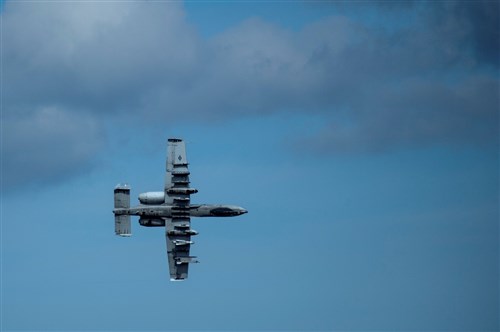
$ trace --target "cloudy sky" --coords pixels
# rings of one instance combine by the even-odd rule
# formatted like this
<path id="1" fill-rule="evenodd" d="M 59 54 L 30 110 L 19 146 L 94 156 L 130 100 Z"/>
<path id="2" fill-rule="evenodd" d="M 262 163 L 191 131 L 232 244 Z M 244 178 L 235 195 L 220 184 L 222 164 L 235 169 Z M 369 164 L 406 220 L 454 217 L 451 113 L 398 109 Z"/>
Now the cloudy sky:
<path id="1" fill-rule="evenodd" d="M 1 1 L 1 191 L 1 330 L 22 330 L 497 330 L 499 326 L 499 1 L 454 2 L 331 2 L 93 1 Z M 132 238 L 115 238 L 112 210 L 112 188 L 121 181 L 131 183 L 133 197 L 144 191 L 162 190 L 167 137 L 183 137 L 188 143 L 192 186 L 199 189 L 193 202 L 237 204 L 250 211 L 237 219 L 195 219 L 192 226 L 200 232 L 192 251 L 202 263 L 191 267 L 188 282 L 170 283 L 163 230 L 134 225 Z"/>

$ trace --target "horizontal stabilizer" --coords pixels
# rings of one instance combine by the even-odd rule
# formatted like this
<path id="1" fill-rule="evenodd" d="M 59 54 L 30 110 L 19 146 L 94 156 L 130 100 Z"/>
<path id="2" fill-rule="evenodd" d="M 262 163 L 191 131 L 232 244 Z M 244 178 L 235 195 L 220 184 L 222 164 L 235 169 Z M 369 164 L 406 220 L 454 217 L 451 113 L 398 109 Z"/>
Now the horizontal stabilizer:
<path id="1" fill-rule="evenodd" d="M 132 235 L 131 230 L 131 226 L 130 215 L 115 215 L 115 234 L 121 236 L 125 237 L 129 237 Z"/>
<path id="2" fill-rule="evenodd" d="M 114 191 L 115 225 L 115 234 L 117 235 L 126 237 L 131 236 L 131 225 L 130 216 L 125 214 L 116 214 L 118 210 L 117 209 L 130 209 L 130 186 L 120 184 L 115 187 Z"/>
<path id="3" fill-rule="evenodd" d="M 114 207 L 117 208 L 127 208 L 127 210 L 130 206 L 130 187 L 127 185 L 122 185 L 120 184 L 115 187 L 114 192 Z"/>

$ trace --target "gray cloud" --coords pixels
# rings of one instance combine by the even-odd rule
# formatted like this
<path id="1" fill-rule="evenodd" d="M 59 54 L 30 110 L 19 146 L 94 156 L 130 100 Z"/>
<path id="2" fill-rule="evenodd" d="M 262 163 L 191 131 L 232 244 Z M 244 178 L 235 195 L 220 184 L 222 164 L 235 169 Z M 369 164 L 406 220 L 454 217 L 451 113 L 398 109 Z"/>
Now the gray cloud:
<path id="1" fill-rule="evenodd" d="M 430 26 L 436 26 L 450 30 L 446 32 L 452 33 L 451 29 L 456 29 L 465 33 L 468 37 L 468 41 L 464 46 L 469 48 L 474 55 L 476 61 L 499 68 L 500 62 L 500 2 L 496 1 L 482 0 L 472 1 L 441 2 L 427 8 L 427 18 L 430 22 Z"/>
<path id="2" fill-rule="evenodd" d="M 2 12 L 3 62 L 3 144 L 2 148 L 3 188 L 7 190 L 28 184 L 37 185 L 60 181 L 90 169 L 94 164 L 96 156 L 106 144 L 103 130 L 106 120 L 115 117 L 134 117 L 141 104 L 141 96 L 161 83 L 181 81 L 185 72 L 200 60 L 194 59 L 198 45 L 193 29 L 185 23 L 182 8 L 178 3 L 170 3 L 166 6 L 152 6 L 143 2 L 120 3 L 63 3 L 59 2 L 31 3 L 15 3 L 7 2 Z"/>
<path id="3" fill-rule="evenodd" d="M 498 83 L 490 77 L 474 77 L 452 87 L 438 82 L 429 82 L 421 79 L 404 82 L 397 86 L 386 87 L 390 92 L 370 98 L 366 96 L 363 104 L 372 100 L 374 104 L 365 106 L 365 110 L 354 116 L 347 116 L 339 114 L 332 119 L 317 136 L 305 141 L 308 146 L 315 146 L 318 152 L 332 151 L 339 152 L 369 152 L 386 151 L 390 149 L 439 145 L 440 146 L 486 146 L 497 143 L 495 139 L 498 135 Z"/>
<path id="4" fill-rule="evenodd" d="M 3 10 L 3 64 L 4 146 L 2 156 L 9 186 L 29 178 L 19 175 L 18 163 L 27 165 L 24 173 L 31 173 L 28 164 L 39 169 L 37 178 L 56 179 L 59 173 L 71 174 L 76 165 L 89 165 L 103 138 L 102 129 L 105 119 L 125 118 L 147 124 L 165 121 L 172 123 L 195 119 L 200 121 L 281 112 L 313 113 L 326 119 L 323 130 L 309 139 L 322 151 L 374 151 L 435 144 L 489 144 L 496 141 L 498 133 L 498 3 L 413 3 L 403 6 L 376 6 L 381 21 L 402 13 L 410 17 L 398 27 L 380 24 L 371 25 L 347 16 L 331 16 L 310 24 L 296 33 L 258 18 L 248 19 L 209 40 L 201 40 L 194 26 L 187 23 L 181 3 L 126 2 L 122 3 L 7 3 Z M 27 142 L 37 141 L 36 149 L 30 149 Z M 20 147 L 26 149 L 24 156 L 17 155 Z"/>
<path id="5" fill-rule="evenodd" d="M 60 103 L 72 108 L 91 110 L 97 112 L 114 112 L 118 110 L 136 108 L 142 93 L 162 84 L 182 81 L 185 74 L 193 71 L 200 60 L 196 58 L 199 44 L 193 29 L 184 22 L 183 11 L 179 4 L 156 5 L 143 2 L 121 3 L 53 3 L 7 3 L 4 14 L 4 78 L 9 82 L 4 91 L 6 103 L 43 104 Z"/>
<path id="6" fill-rule="evenodd" d="M 43 107 L 27 112 L 22 112 L 14 117 L 8 115 L 3 119 L 2 128 L 5 140 L 2 152 L 3 180 L 2 187 L 8 191 L 23 188 L 30 185 L 34 187 L 61 180 L 88 170 L 92 165 L 93 158 L 98 151 L 103 141 L 103 131 L 93 118 L 88 115 L 65 111 L 56 107 Z"/>

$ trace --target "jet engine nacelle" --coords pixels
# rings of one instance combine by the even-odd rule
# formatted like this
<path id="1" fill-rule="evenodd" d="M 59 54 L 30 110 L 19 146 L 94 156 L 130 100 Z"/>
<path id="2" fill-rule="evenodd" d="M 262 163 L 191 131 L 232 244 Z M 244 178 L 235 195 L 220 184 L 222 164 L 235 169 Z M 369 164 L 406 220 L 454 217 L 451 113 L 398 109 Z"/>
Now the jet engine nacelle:
<path id="1" fill-rule="evenodd" d="M 141 193 L 138 197 L 141 204 L 150 205 L 156 205 L 163 204 L 165 201 L 165 193 L 163 192 L 148 192 L 144 193 Z"/>
<path id="2" fill-rule="evenodd" d="M 144 218 L 141 218 L 139 219 L 139 223 L 141 226 L 150 227 L 164 227 L 165 225 L 165 220 L 163 219 Z"/>

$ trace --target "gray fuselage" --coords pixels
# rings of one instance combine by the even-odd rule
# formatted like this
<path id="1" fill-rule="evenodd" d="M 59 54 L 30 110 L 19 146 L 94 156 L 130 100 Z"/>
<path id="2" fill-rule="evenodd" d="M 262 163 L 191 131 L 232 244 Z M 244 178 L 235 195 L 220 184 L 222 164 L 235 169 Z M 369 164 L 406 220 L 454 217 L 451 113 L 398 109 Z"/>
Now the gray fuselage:
<path id="1" fill-rule="evenodd" d="M 189 205 L 186 210 L 189 214 L 190 217 L 222 217 L 237 216 L 246 213 L 248 211 L 238 206 L 230 205 L 218 205 L 197 204 L 193 205 Z M 129 208 L 117 208 L 113 210 L 115 215 L 136 215 L 145 218 L 151 217 L 156 218 L 168 218 L 172 217 L 172 212 L 176 210 L 175 206 L 165 204 L 159 205 L 141 205 Z"/>

